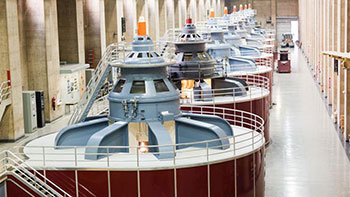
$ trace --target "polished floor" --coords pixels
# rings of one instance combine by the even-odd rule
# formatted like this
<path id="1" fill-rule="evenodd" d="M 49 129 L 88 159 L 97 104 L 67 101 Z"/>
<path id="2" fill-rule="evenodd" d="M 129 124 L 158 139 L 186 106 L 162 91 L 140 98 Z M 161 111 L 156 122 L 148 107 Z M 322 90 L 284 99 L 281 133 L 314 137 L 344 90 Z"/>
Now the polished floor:
<path id="1" fill-rule="evenodd" d="M 272 142 L 266 152 L 266 197 L 311 197 L 350 196 L 350 163 L 333 124 L 329 116 L 326 108 L 306 63 L 305 59 L 300 51 L 296 48 L 292 53 L 292 74 L 274 74 L 273 101 L 276 104 L 271 111 L 271 123 L 270 130 Z"/>

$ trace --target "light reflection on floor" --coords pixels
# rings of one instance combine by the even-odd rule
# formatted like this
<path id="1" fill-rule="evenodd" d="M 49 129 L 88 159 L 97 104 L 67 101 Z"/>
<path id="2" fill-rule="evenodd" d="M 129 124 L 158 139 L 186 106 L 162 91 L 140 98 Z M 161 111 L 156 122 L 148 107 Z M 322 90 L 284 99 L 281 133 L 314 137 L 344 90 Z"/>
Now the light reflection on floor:
<path id="1" fill-rule="evenodd" d="M 281 197 L 294 197 L 315 196 L 320 197 L 327 196 L 350 196 L 350 163 L 338 138 L 337 133 L 328 114 L 302 54 L 297 48 L 292 54 L 292 74 L 282 74 L 274 73 L 273 100 L 276 104 L 271 111 L 270 130 L 272 142 L 267 150 L 266 161 L 266 196 Z"/>

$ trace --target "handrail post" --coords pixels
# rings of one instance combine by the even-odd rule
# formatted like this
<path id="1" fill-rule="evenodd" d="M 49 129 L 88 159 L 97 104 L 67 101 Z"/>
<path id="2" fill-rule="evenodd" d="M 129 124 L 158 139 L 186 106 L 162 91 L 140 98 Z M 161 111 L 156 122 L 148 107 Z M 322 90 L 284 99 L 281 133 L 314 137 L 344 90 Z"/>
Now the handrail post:
<path id="1" fill-rule="evenodd" d="M 206 152 L 207 162 L 209 162 L 209 145 L 207 141 L 206 143 Z"/>
<path id="2" fill-rule="evenodd" d="M 234 157 L 236 154 L 236 138 L 237 137 L 233 136 L 233 149 Z"/>
<path id="3" fill-rule="evenodd" d="M 42 152 L 43 156 L 43 167 L 47 166 L 46 165 L 45 151 L 45 146 L 43 146 L 42 148 L 43 154 Z"/>
<path id="4" fill-rule="evenodd" d="M 77 167 L 77 147 L 74 147 L 74 151 L 75 163 L 75 167 Z"/>
<path id="5" fill-rule="evenodd" d="M 252 136 L 252 152 L 254 149 L 254 134 L 255 128 L 251 130 Z M 253 119 L 252 116 L 251 119 Z M 250 114 L 250 116 L 251 116 L 251 115 Z"/>
<path id="6" fill-rule="evenodd" d="M 107 167 L 110 167 L 110 163 L 109 152 L 109 148 L 108 146 L 106 151 L 107 153 Z"/>
<path id="7" fill-rule="evenodd" d="M 8 153 L 6 150 L 5 155 L 5 161 L 4 159 L 5 165 L 5 169 L 7 173 L 8 163 Z"/>
<path id="8" fill-rule="evenodd" d="M 139 167 L 139 147 L 137 145 L 136 149 L 137 151 L 136 150 L 137 156 L 137 167 Z"/>
<path id="9" fill-rule="evenodd" d="M 34 173 L 34 180 L 35 184 L 34 187 L 37 187 L 37 182 L 36 171 L 34 171 L 33 175 Z"/>
<path id="10" fill-rule="evenodd" d="M 175 160 L 176 152 L 176 146 L 174 143 L 173 148 L 173 164 L 175 167 L 176 163 L 176 158 Z"/>

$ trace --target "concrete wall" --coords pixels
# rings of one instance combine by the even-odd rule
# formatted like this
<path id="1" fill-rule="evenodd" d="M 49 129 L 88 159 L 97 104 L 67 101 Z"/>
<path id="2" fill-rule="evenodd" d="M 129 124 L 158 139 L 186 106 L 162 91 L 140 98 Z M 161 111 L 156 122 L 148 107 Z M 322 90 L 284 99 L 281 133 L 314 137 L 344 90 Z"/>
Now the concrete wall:
<path id="1" fill-rule="evenodd" d="M 10 97 L 12 105 L 8 106 L 0 122 L 0 140 L 15 140 L 21 138 L 24 134 L 23 112 L 22 95 L 22 87 L 21 58 L 20 51 L 21 53 L 20 44 L 18 8 L 17 0 L 8 0 L 0 2 L 0 40 L 3 44 L 0 50 L 0 61 L 2 64 L 0 67 L 0 82 L 7 80 L 7 71 L 9 69 L 12 81 L 11 85 L 12 89 Z"/>
<path id="2" fill-rule="evenodd" d="M 76 2 L 71 0 L 57 0 L 58 18 L 59 43 L 60 61 L 65 61 L 69 63 L 78 63 L 79 61 L 78 46 L 77 31 Z"/>
<path id="3" fill-rule="evenodd" d="M 0 63 L 1 61 L 0 70 L 0 83 L 3 81 L 7 80 L 7 70 L 10 70 L 9 61 L 8 39 L 7 18 L 6 6 L 6 2 L 4 1 L 0 1 L 0 42 L 2 43 L 2 47 L 0 47 Z M 12 114 L 13 109 L 12 106 L 6 110 L 3 117 L 1 122 L 0 123 L 0 135 L 1 139 L 8 139 L 13 132 L 13 112 Z"/>
<path id="4" fill-rule="evenodd" d="M 237 6 L 237 10 L 239 10 L 239 5 L 242 4 L 242 5 L 251 3 L 250 4 L 254 7 L 252 8 L 257 10 L 257 14 L 256 18 L 261 24 L 266 25 L 266 21 L 270 16 L 274 24 L 275 22 L 276 16 L 278 17 L 282 17 L 299 16 L 298 12 L 299 8 L 298 4 L 298 0 L 225 0 L 225 6 L 227 6 L 229 11 L 229 13 L 233 11 L 233 6 L 236 5 Z"/>
<path id="5" fill-rule="evenodd" d="M 336 124 L 342 131 L 345 140 L 349 142 L 350 128 L 350 88 L 350 71 L 344 67 L 350 68 L 350 61 L 346 57 L 349 52 L 349 45 L 350 41 L 349 32 L 350 22 L 349 18 L 350 4 L 350 0 L 299 0 L 300 32 L 300 39 L 302 43 L 302 49 L 307 59 L 312 72 L 317 82 L 327 105 L 327 107 L 331 107 L 332 113 L 331 117 Z M 339 62 L 337 70 L 334 64 L 335 58 Z M 322 52 L 326 52 L 327 56 Z M 328 55 L 332 52 L 332 56 Z"/>
<path id="6" fill-rule="evenodd" d="M 54 111 L 51 104 L 51 99 L 54 97 L 59 100 L 60 99 L 59 82 L 59 51 L 57 11 L 57 4 L 56 0 L 41 1 L 31 0 L 26 1 L 18 1 L 19 21 L 19 26 L 20 48 L 22 64 L 21 69 L 22 73 L 23 87 L 24 90 L 44 90 L 45 98 L 45 117 L 47 121 L 51 121 L 63 115 L 63 106 L 58 106 Z M 76 33 L 72 35 L 73 37 Z"/>
<path id="7" fill-rule="evenodd" d="M 127 28 L 125 35 L 126 41 L 130 42 L 131 41 L 132 41 L 135 34 L 136 28 L 137 15 L 136 10 L 136 0 L 124 0 L 124 10 L 123 10 L 126 21 L 126 30 Z M 155 0 L 150 0 L 153 1 Z"/>
<path id="8" fill-rule="evenodd" d="M 21 59 L 22 79 L 22 86 L 23 90 L 29 90 L 28 81 L 28 72 L 27 57 L 26 48 L 27 48 L 25 30 L 24 26 L 25 20 L 25 11 L 26 7 L 25 5 L 25 1 L 22 1 L 18 0 L 18 13 L 20 41 Z"/>
<path id="9" fill-rule="evenodd" d="M 6 7 L 6 2 L 4 1 L 0 1 L 0 43 L 2 43 L 0 49 L 0 81 L 8 80 L 7 79 L 7 70 L 9 70 L 9 62 L 8 43 L 7 26 Z"/>
<path id="10" fill-rule="evenodd" d="M 85 29 L 84 28 L 85 55 L 87 60 L 88 56 L 89 50 L 93 50 L 94 52 L 94 67 L 97 65 L 101 57 L 101 42 L 100 23 L 99 2 L 98 0 L 86 0 L 84 6 L 84 25 Z M 88 61 L 85 62 L 88 63 Z"/>
<path id="11" fill-rule="evenodd" d="M 298 6 L 298 0 L 277 0 L 277 16 L 288 16 L 286 17 L 293 16 L 298 16 L 299 7 Z"/>
<path id="12" fill-rule="evenodd" d="M 117 21 L 117 17 L 116 0 L 105 0 L 105 14 L 106 38 L 106 44 L 107 46 L 112 43 L 114 43 L 118 41 L 117 32 L 117 25 L 119 21 Z"/>

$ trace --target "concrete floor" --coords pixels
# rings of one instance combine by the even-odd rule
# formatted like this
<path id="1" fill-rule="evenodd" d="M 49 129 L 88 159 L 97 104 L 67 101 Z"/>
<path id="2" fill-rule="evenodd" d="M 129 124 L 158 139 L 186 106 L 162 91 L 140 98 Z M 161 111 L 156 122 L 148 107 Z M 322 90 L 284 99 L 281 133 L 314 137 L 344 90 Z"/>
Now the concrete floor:
<path id="1" fill-rule="evenodd" d="M 273 100 L 276 104 L 271 111 L 271 124 L 270 131 L 272 140 L 272 144 L 267 148 L 266 155 L 266 197 L 282 197 L 294 197 L 315 196 L 319 197 L 340 196 L 350 196 L 350 164 L 337 132 L 329 116 L 326 108 L 306 63 L 301 51 L 296 48 L 292 55 L 292 74 L 279 74 L 275 73 L 273 92 Z"/>

